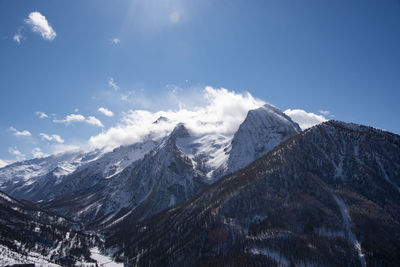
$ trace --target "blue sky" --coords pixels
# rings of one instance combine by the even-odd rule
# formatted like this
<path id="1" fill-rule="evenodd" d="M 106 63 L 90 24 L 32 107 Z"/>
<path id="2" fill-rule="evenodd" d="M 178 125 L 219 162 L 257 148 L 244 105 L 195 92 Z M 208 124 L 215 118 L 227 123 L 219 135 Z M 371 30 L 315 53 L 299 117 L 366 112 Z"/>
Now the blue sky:
<path id="1" fill-rule="evenodd" d="M 0 160 L 12 160 L 32 157 L 33 150 L 50 153 L 73 146 L 85 145 L 90 138 L 119 126 L 130 110 L 144 109 L 153 111 L 198 105 L 197 100 L 205 86 L 222 87 L 238 94 L 248 92 L 256 99 L 262 99 L 284 110 L 297 109 L 340 120 L 364 124 L 400 133 L 399 113 L 400 85 L 400 1 L 393 0 L 381 1 L 360 0 L 332 1 L 311 0 L 297 1 L 185 0 L 77 1 L 0 1 L 0 71 L 1 85 L 0 112 Z M 111 118 L 98 110 L 100 106 L 114 113 Z M 37 111 L 43 112 L 49 117 L 39 118 Z"/>

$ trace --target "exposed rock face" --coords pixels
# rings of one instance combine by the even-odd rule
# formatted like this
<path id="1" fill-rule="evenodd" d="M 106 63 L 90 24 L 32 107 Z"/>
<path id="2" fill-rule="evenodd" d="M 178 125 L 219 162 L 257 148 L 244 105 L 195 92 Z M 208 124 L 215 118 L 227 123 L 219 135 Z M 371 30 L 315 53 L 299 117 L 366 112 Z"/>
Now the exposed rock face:
<path id="1" fill-rule="evenodd" d="M 331 121 L 314 127 L 290 139 L 247 167 L 221 179 L 189 201 L 160 213 L 134 226 L 122 227 L 106 241 L 109 247 L 120 247 L 119 256 L 129 257 L 131 264 L 162 266 L 200 265 L 205 266 L 228 264 L 232 266 L 255 265 L 306 265 L 341 266 L 350 264 L 355 266 L 376 265 L 398 266 L 400 261 L 400 195 L 398 190 L 400 183 L 400 136 L 358 125 Z M 121 241 L 126 245 L 120 248 Z"/>

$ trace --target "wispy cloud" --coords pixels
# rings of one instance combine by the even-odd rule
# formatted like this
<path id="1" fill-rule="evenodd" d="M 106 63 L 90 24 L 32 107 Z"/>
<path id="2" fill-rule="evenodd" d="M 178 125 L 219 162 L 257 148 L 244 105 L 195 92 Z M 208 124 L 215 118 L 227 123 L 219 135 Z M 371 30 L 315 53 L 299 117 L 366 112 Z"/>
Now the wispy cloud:
<path id="1" fill-rule="evenodd" d="M 100 120 L 93 116 L 88 116 L 87 118 L 84 116 L 80 114 L 69 114 L 62 120 L 56 120 L 58 119 L 53 120 L 53 122 L 58 123 L 63 123 L 67 125 L 68 125 L 74 122 L 83 122 L 88 124 L 97 126 L 102 127 L 104 127 Z"/>
<path id="2" fill-rule="evenodd" d="M 31 153 L 34 158 L 42 158 L 48 156 L 48 154 L 42 152 L 40 148 L 37 147 L 33 149 Z"/>
<path id="3" fill-rule="evenodd" d="M 44 133 L 40 133 L 40 135 L 43 140 L 52 141 L 59 143 L 64 143 L 64 139 L 60 138 L 62 137 L 56 134 L 48 135 Z"/>
<path id="4" fill-rule="evenodd" d="M 134 95 L 137 93 L 134 91 L 129 91 L 124 94 L 121 94 L 121 100 L 125 101 L 129 101 L 130 96 Z"/>
<path id="5" fill-rule="evenodd" d="M 110 43 L 113 44 L 119 44 L 120 43 L 120 39 L 118 38 L 114 38 L 110 40 Z"/>
<path id="6" fill-rule="evenodd" d="M 106 108 L 102 107 L 101 106 L 98 110 L 98 111 L 108 117 L 113 117 L 114 115 L 114 113 L 110 110 Z"/>
<path id="7" fill-rule="evenodd" d="M 17 160 L 24 160 L 26 157 L 26 155 L 20 152 L 17 148 L 18 147 L 11 148 L 11 146 L 8 150 L 8 152 L 14 156 L 15 156 L 16 161 Z"/>
<path id="8" fill-rule="evenodd" d="M 48 118 L 49 117 L 45 112 L 37 111 L 34 113 L 40 118 Z"/>
<path id="9" fill-rule="evenodd" d="M 304 111 L 306 110 L 298 109 L 288 109 L 284 111 L 285 114 L 292 118 L 292 120 L 299 124 L 300 128 L 304 130 L 322 122 L 327 121 L 327 120 L 324 116 L 315 114 L 316 113 L 308 112 Z"/>
<path id="10" fill-rule="evenodd" d="M 100 120 L 93 116 L 89 116 L 86 120 L 86 123 L 100 127 L 104 127 L 104 126 Z"/>
<path id="11" fill-rule="evenodd" d="M 56 35 L 56 33 L 52 27 L 48 22 L 45 16 L 44 16 L 39 12 L 31 12 L 28 17 L 24 22 L 30 26 L 32 31 L 41 35 L 44 40 L 48 40 L 51 41 L 55 39 Z"/>
<path id="12" fill-rule="evenodd" d="M 23 39 L 23 35 L 20 33 L 15 33 L 13 37 L 13 40 L 19 44 L 20 44 Z"/>
<path id="13" fill-rule="evenodd" d="M 110 77 L 108 81 L 108 83 L 109 87 L 117 91 L 118 90 L 120 89 L 116 82 L 115 82 L 114 78 Z"/>
<path id="14" fill-rule="evenodd" d="M 53 122 L 58 123 L 62 123 L 69 124 L 73 122 L 81 122 L 85 121 L 85 117 L 83 115 L 79 114 L 70 114 L 65 117 L 65 119 L 61 120 L 56 120 L 58 119 L 53 120 Z"/>
<path id="15" fill-rule="evenodd" d="M 319 113 L 325 116 L 326 117 L 334 118 L 335 116 L 333 114 L 332 115 L 330 111 L 326 110 L 319 110 Z"/>
<path id="16" fill-rule="evenodd" d="M 9 130 L 13 132 L 14 136 L 31 136 L 31 133 L 27 130 L 19 131 L 15 128 L 11 126 L 10 128 L 9 126 Z"/>

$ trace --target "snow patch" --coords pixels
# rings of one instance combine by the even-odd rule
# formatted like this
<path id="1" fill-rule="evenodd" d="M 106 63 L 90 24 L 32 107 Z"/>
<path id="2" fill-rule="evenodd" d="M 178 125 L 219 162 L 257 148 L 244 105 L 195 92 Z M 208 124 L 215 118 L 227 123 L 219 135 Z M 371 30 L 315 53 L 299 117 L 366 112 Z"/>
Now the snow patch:
<path id="1" fill-rule="evenodd" d="M 285 266 L 289 266 L 290 264 L 289 260 L 278 252 L 270 249 L 264 248 L 252 248 L 248 251 L 252 254 L 257 255 L 263 255 L 268 257 L 275 261 L 278 265 Z"/>
<path id="2" fill-rule="evenodd" d="M 61 266 L 50 262 L 43 256 L 39 254 L 34 252 L 30 252 L 25 255 L 23 254 L 18 253 L 2 245 L 0 245 L 0 266 L 5 266 L 17 264 L 35 264 L 35 266 L 42 267 L 58 267 Z"/>
<path id="3" fill-rule="evenodd" d="M 111 257 L 101 254 L 98 247 L 95 247 L 90 249 L 91 255 L 90 257 L 94 260 L 96 261 L 99 266 L 110 267 L 122 267 L 125 265 L 122 263 L 118 263 L 114 261 L 113 260 Z"/>
<path id="4" fill-rule="evenodd" d="M 332 193 L 332 195 L 340 209 L 343 220 L 343 223 L 346 230 L 348 234 L 348 238 L 349 240 L 354 246 L 358 253 L 359 259 L 362 266 L 362 267 L 366 267 L 366 263 L 364 255 L 362 252 L 361 246 L 357 239 L 356 238 L 355 234 L 352 232 L 350 222 L 350 218 L 347 207 L 342 199 L 338 197 L 338 196 Z"/>

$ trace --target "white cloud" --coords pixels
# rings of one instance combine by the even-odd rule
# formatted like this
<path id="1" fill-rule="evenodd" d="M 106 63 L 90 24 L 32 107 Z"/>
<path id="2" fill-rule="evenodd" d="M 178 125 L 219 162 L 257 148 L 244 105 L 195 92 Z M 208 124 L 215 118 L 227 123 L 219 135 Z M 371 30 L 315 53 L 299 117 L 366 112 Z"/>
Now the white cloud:
<path id="1" fill-rule="evenodd" d="M 4 160 L 0 159 L 0 168 L 2 168 L 16 161 L 12 160 Z"/>
<path id="2" fill-rule="evenodd" d="M 110 117 L 114 116 L 114 113 L 110 110 L 106 109 L 108 108 L 101 107 L 97 110 L 106 116 Z"/>
<path id="3" fill-rule="evenodd" d="M 9 130 L 13 132 L 14 136 L 31 136 L 31 133 L 27 130 L 19 131 L 13 127 L 10 127 Z"/>
<path id="4" fill-rule="evenodd" d="M 120 43 L 120 39 L 116 38 L 114 38 L 110 40 L 110 43 L 113 44 L 119 44 Z"/>
<path id="5" fill-rule="evenodd" d="M 119 87 L 114 80 L 114 78 L 110 77 L 108 81 L 108 83 L 109 87 L 110 87 L 115 90 L 116 90 L 116 91 L 120 89 Z"/>
<path id="6" fill-rule="evenodd" d="M 84 144 L 62 144 L 56 143 L 51 146 L 50 151 L 51 154 L 56 154 L 68 152 L 77 151 L 87 151 L 83 148 L 87 146 Z"/>
<path id="7" fill-rule="evenodd" d="M 38 12 L 31 12 L 28 17 L 28 19 L 25 19 L 25 23 L 26 23 L 31 26 L 32 31 L 41 35 L 44 40 L 48 40 L 51 41 L 55 39 L 56 35 L 56 33 L 52 27 L 48 22 L 45 16 Z"/>
<path id="8" fill-rule="evenodd" d="M 86 120 L 87 123 L 93 125 L 100 127 L 104 127 L 104 126 L 100 120 L 93 116 L 89 116 Z"/>
<path id="9" fill-rule="evenodd" d="M 23 38 L 23 35 L 20 33 L 16 33 L 15 35 L 14 33 L 13 40 L 19 44 L 20 44 Z"/>
<path id="10" fill-rule="evenodd" d="M 80 122 L 85 120 L 85 117 L 83 115 L 79 114 L 69 114 L 71 115 L 67 115 L 65 119 L 66 122 L 73 122 L 75 121 Z"/>
<path id="11" fill-rule="evenodd" d="M 177 91 L 166 99 L 163 96 L 163 101 L 170 101 L 180 108 L 176 110 L 167 109 L 163 111 L 133 110 L 123 114 L 123 117 L 117 125 L 89 139 L 89 148 L 97 148 L 107 146 L 111 148 L 120 145 L 126 145 L 138 142 L 150 134 L 156 138 L 163 136 L 169 132 L 180 122 L 185 123 L 186 127 L 195 135 L 199 135 L 210 133 L 218 134 L 228 136 L 232 136 L 246 117 L 248 110 L 257 108 L 266 103 L 262 100 L 256 99 L 248 93 L 240 94 L 223 88 L 217 89 L 210 87 L 206 87 L 199 92 L 188 95 L 179 95 Z M 152 123 L 162 115 L 170 120 L 159 124 Z M 183 90 L 182 94 L 186 94 Z"/>
<path id="12" fill-rule="evenodd" d="M 32 152 L 31 151 L 33 157 L 36 158 L 42 158 L 48 156 L 48 155 L 42 152 L 40 148 L 37 147 L 33 149 Z"/>
<path id="13" fill-rule="evenodd" d="M 319 114 L 320 113 L 325 116 L 329 116 L 330 115 L 330 111 L 324 110 L 319 110 Z"/>
<path id="14" fill-rule="evenodd" d="M 319 110 L 319 113 L 325 116 L 326 117 L 334 118 L 335 116 L 333 114 L 332 115 L 330 111 L 324 110 Z"/>
<path id="15" fill-rule="evenodd" d="M 40 135 L 43 140 L 52 141 L 59 143 L 64 143 L 64 141 L 60 136 L 56 134 L 48 135 L 44 133 L 40 133 Z"/>
<path id="16" fill-rule="evenodd" d="M 65 119 L 61 120 L 53 120 L 53 122 L 58 123 L 62 123 L 69 124 L 73 122 L 81 122 L 85 121 L 85 117 L 83 115 L 79 114 L 70 114 L 65 117 Z"/>
<path id="17" fill-rule="evenodd" d="M 10 148 L 9 147 L 8 152 L 11 154 L 15 156 L 16 160 L 24 160 L 26 156 L 17 149 L 17 147 L 13 147 L 15 148 Z"/>
<path id="18" fill-rule="evenodd" d="M 102 127 L 104 127 L 100 120 L 93 116 L 88 116 L 86 119 L 84 115 L 78 114 L 69 114 L 62 120 L 56 120 L 58 119 L 53 120 L 53 122 L 58 123 L 63 123 L 67 125 L 68 125 L 74 122 L 84 122 L 88 124 L 97 126 Z"/>
<path id="19" fill-rule="evenodd" d="M 49 117 L 45 112 L 37 111 L 34 113 L 40 118 L 48 118 Z"/>
<path id="20" fill-rule="evenodd" d="M 315 114 L 316 113 L 308 112 L 304 111 L 306 110 L 296 109 L 288 109 L 284 111 L 285 114 L 292 118 L 292 120 L 299 124 L 300 128 L 304 130 L 322 122 L 327 121 L 327 120 L 324 116 Z"/>

